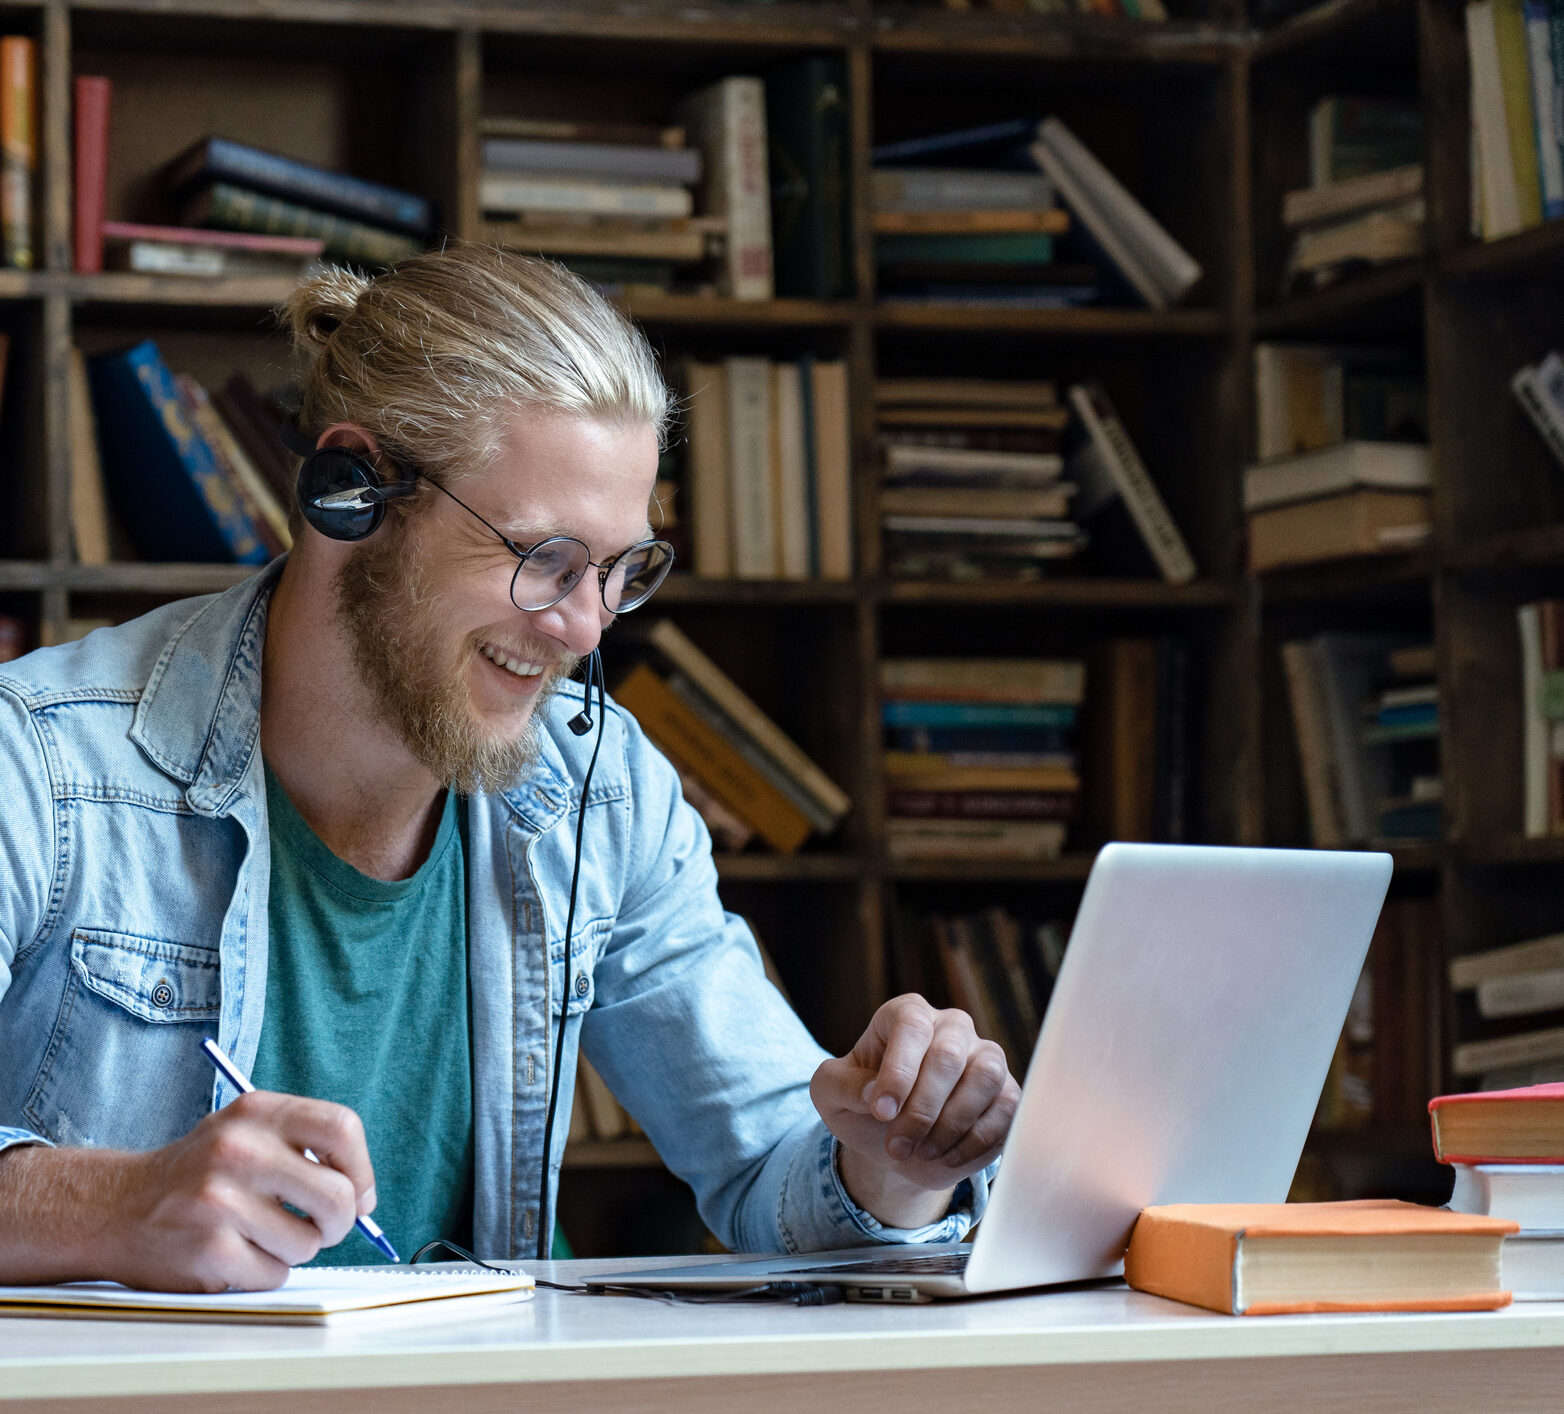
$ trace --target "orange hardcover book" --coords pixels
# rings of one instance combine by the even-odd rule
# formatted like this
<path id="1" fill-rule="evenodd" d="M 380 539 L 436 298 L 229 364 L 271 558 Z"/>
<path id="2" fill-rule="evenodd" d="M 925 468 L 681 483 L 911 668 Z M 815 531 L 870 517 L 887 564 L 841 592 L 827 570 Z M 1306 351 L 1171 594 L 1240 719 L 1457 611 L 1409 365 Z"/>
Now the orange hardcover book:
<path id="1" fill-rule="evenodd" d="M 1500 1256 L 1503 1237 L 1520 1229 L 1516 1223 L 1390 1200 L 1285 1204 L 1179 1204 L 1143 1209 L 1134 1228 L 1125 1261 L 1125 1280 L 1138 1290 L 1235 1316 L 1328 1312 L 1488 1310 L 1509 1304 L 1511 1297 L 1500 1285 Z"/>
<path id="2" fill-rule="evenodd" d="M 766 842 L 781 853 L 795 853 L 812 831 L 809 820 L 725 739 L 688 709 L 653 670 L 639 663 L 613 692 L 616 701 L 634 715 L 649 737 L 689 768 L 714 796 L 756 830 Z"/>
<path id="3" fill-rule="evenodd" d="M 1435 1157 L 1441 1162 L 1470 1164 L 1502 1162 L 1564 1164 L 1564 1083 L 1550 1083 L 1521 1088 L 1439 1096 L 1429 1102 Z"/>

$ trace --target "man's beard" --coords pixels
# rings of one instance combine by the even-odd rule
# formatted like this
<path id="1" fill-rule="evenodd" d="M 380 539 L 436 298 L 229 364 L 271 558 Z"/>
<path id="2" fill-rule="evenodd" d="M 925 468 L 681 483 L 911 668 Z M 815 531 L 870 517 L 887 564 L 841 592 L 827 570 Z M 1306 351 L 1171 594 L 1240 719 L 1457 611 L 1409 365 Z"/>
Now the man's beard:
<path id="1" fill-rule="evenodd" d="M 516 737 L 487 737 L 476 728 L 462 674 L 476 651 L 468 644 L 461 659 L 446 670 L 450 649 L 434 616 L 418 553 L 406 545 L 401 525 L 386 525 L 374 539 L 356 548 L 334 578 L 337 607 L 347 631 L 355 666 L 374 697 L 381 718 L 397 732 L 416 759 L 443 784 L 461 794 L 497 793 L 513 786 L 531 770 L 541 750 L 541 720 L 548 701 L 574 665 L 574 659 L 547 671 L 525 726 Z"/>

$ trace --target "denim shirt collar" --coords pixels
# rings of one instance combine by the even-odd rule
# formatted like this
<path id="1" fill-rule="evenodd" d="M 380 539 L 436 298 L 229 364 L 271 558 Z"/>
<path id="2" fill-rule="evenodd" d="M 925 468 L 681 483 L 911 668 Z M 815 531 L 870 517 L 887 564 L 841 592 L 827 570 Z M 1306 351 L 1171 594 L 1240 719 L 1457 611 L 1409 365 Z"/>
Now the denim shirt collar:
<path id="1" fill-rule="evenodd" d="M 288 558 L 282 555 L 253 577 L 206 602 L 165 646 L 144 689 L 129 735 L 158 767 L 186 786 L 186 798 L 197 813 L 214 816 L 228 814 L 242 789 L 259 741 L 263 657 L 269 600 Z M 552 828 L 569 809 L 571 773 L 552 731 L 540 732 L 540 754 L 527 776 L 500 794 L 512 811 L 538 834 Z"/>

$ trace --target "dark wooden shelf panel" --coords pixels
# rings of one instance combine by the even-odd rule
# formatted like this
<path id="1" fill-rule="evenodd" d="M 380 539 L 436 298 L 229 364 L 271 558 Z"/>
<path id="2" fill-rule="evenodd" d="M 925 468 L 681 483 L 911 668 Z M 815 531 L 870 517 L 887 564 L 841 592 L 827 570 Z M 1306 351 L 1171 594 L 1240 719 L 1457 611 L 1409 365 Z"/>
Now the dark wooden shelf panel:
<path id="1" fill-rule="evenodd" d="M 1451 276 L 1530 277 L 1548 273 L 1556 276 L 1564 257 L 1564 218 L 1491 242 L 1475 242 L 1444 255 L 1438 263 L 1440 274 Z"/>
<path id="2" fill-rule="evenodd" d="M 1199 580 L 1181 586 L 1152 580 L 1075 577 L 1062 577 L 1032 581 L 881 581 L 871 591 L 882 604 L 1006 605 L 1025 609 L 1088 608 L 1139 610 L 1210 609 L 1227 607 L 1236 602 L 1241 586 L 1233 581 Z"/>
<path id="3" fill-rule="evenodd" d="M 33 297 L 43 293 L 44 285 L 37 272 L 7 269 L 0 271 L 0 299 L 19 299 Z"/>
<path id="4" fill-rule="evenodd" d="M 790 856 L 758 854 L 713 854 L 720 879 L 737 882 L 775 882 L 782 883 L 815 881 L 848 882 L 861 878 L 865 871 L 864 860 L 854 855 L 821 853 Z"/>
<path id="5" fill-rule="evenodd" d="M 627 314 L 644 323 L 689 326 L 738 328 L 759 327 L 801 328 L 846 326 L 860 316 L 863 307 L 852 302 L 830 302 L 790 299 L 759 301 L 692 295 L 667 295 L 663 296 L 629 297 L 616 301 Z"/>
<path id="6" fill-rule="evenodd" d="M 1198 309 L 1159 311 L 1092 307 L 1077 309 L 1019 309 L 1001 306 L 881 303 L 875 307 L 873 317 L 877 327 L 974 332 L 1005 332 L 1117 338 L 1122 337 L 1219 337 L 1228 331 L 1230 320 L 1223 311 Z"/>
<path id="7" fill-rule="evenodd" d="M 663 1165 L 650 1140 L 639 1137 L 605 1141 L 582 1141 L 567 1145 L 562 1165 L 567 1169 L 657 1168 Z"/>
<path id="8" fill-rule="evenodd" d="M 885 867 L 886 876 L 899 882 L 1039 882 L 1082 882 L 1089 874 L 1095 853 L 1079 851 L 1048 860 L 977 859 L 954 858 L 937 860 L 888 860 Z"/>
<path id="9" fill-rule="evenodd" d="M 1311 42 L 1341 35 L 1358 23 L 1390 11 L 1410 7 L 1410 0 L 1325 0 L 1327 1 L 1291 17 L 1260 33 L 1254 42 L 1253 57 L 1257 60 L 1271 59 Z"/>
<path id="10" fill-rule="evenodd" d="M 1387 303 L 1411 297 L 1421 288 L 1427 269 L 1426 262 L 1419 260 L 1406 260 L 1348 278 L 1326 289 L 1295 296 L 1279 303 L 1262 306 L 1255 311 L 1255 331 L 1262 336 L 1302 332 L 1350 323 L 1373 316 Z"/>
<path id="11" fill-rule="evenodd" d="M 224 590 L 257 573 L 259 567 L 250 565 L 125 562 L 98 566 L 72 565 L 52 573 L 50 581 L 77 592 L 120 592 L 180 595 L 209 593 Z"/>
<path id="12" fill-rule="evenodd" d="M 1381 847 L 1391 854 L 1395 873 L 1400 876 L 1415 873 L 1425 873 L 1438 870 L 1445 860 L 1447 851 L 1445 845 L 1440 840 L 1403 843 L 1387 844 Z"/>
<path id="13" fill-rule="evenodd" d="M 857 581 L 805 580 L 739 580 L 703 578 L 691 573 L 672 573 L 657 592 L 655 603 L 660 606 L 675 603 L 699 603 L 757 605 L 806 604 L 847 604 L 856 602 L 865 593 Z"/>
<path id="14" fill-rule="evenodd" d="M 1514 569 L 1544 568 L 1556 564 L 1564 567 L 1564 524 L 1552 524 L 1493 536 L 1451 555 L 1448 562 L 1450 568 L 1465 572 L 1488 572 L 1499 573 Z"/>
<path id="15" fill-rule="evenodd" d="M 39 280 L 47 291 L 63 293 L 79 305 L 127 307 L 127 312 L 137 309 L 192 308 L 267 312 L 283 302 L 298 281 L 284 277 L 205 278 L 117 273 L 87 275 L 68 272 L 47 272 Z"/>
<path id="16" fill-rule="evenodd" d="M 1303 603 L 1311 600 L 1342 599 L 1399 589 L 1414 592 L 1422 585 L 1430 584 L 1436 561 L 1430 552 L 1421 551 L 1394 555 L 1375 555 L 1269 571 L 1254 578 L 1263 605 L 1283 605 Z"/>
<path id="17" fill-rule="evenodd" d="M 1528 837 L 1519 834 L 1490 840 L 1466 842 L 1458 847 L 1457 856 L 1464 863 L 1475 865 L 1555 865 L 1564 863 L 1564 836 Z"/>
<path id="18" fill-rule="evenodd" d="M 45 588 L 54 581 L 51 566 L 45 562 L 20 560 L 0 560 L 0 590 L 35 590 Z"/>

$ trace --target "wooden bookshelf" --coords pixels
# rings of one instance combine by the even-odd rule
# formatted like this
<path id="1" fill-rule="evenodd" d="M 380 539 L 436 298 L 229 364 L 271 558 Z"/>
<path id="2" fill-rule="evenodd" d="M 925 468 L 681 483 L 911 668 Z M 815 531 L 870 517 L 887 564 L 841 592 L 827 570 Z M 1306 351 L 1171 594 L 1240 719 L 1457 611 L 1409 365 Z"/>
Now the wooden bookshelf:
<path id="1" fill-rule="evenodd" d="M 817 50 L 841 54 L 849 71 L 856 294 L 835 302 L 634 296 L 625 305 L 670 361 L 691 350 L 822 354 L 847 360 L 854 417 L 858 576 L 840 584 L 715 581 L 677 572 L 648 612 L 672 615 L 852 796 L 856 808 L 837 834 L 788 859 L 749 854 L 718 858 L 724 899 L 756 920 L 808 1024 L 833 1049 L 849 1044 L 889 985 L 889 925 L 899 898 L 933 888 L 971 900 L 1078 896 L 1096 840 L 1052 861 L 902 863 L 885 858 L 877 665 L 889 653 L 1076 654 L 1104 635 L 1179 633 L 1190 640 L 1195 680 L 1192 744 L 1201 772 L 1191 837 L 1214 843 L 1297 845 L 1307 836 L 1275 650 L 1283 635 L 1390 613 L 1436 634 L 1449 706 L 1444 755 L 1449 842 L 1396 850 L 1398 879 L 1438 897 L 1441 937 L 1429 939 L 1430 961 L 1564 923 L 1564 893 L 1550 880 L 1564 845 L 1520 840 L 1513 609 L 1527 594 L 1564 591 L 1564 484 L 1506 390 L 1513 367 L 1562 340 L 1564 223 L 1483 246 L 1467 237 L 1465 52 L 1460 7 L 1445 0 L 1332 0 L 1261 34 L 1226 0 L 1164 25 L 873 3 L 555 5 L 371 0 L 10 0 L 0 24 L 39 40 L 43 93 L 38 204 L 42 269 L 0 272 L 0 323 L 13 341 L 0 441 L 0 606 L 51 636 L 75 616 L 137 613 L 159 600 L 224 589 L 246 573 L 231 566 L 74 563 L 71 545 L 66 368 L 73 343 L 92 351 L 152 335 L 198 377 L 244 368 L 278 379 L 288 359 L 268 315 L 288 291 L 282 282 L 74 274 L 70 268 L 70 77 L 100 71 L 115 80 L 109 217 L 142 217 L 150 173 L 195 138 L 216 131 L 425 192 L 455 235 L 477 234 L 478 124 L 485 115 L 526 111 L 665 121 L 678 97 L 715 78 Z M 898 582 L 882 576 L 874 512 L 872 386 L 876 376 L 957 371 L 985 376 L 1103 378 L 1191 543 L 1202 574 L 1191 585 L 1059 575 L 1023 584 Z M 1170 311 L 957 309 L 876 300 L 866 185 L 873 144 L 1033 112 L 1040 104 L 1066 118 L 1205 268 L 1186 305 Z M 1252 445 L 1252 346 L 1257 338 L 1388 339 L 1422 350 L 1433 408 L 1438 530 L 1427 554 L 1246 579 L 1238 481 Z M 1280 193 L 1299 182 L 1303 111 L 1323 92 L 1422 93 L 1429 116 L 1430 254 L 1309 295 L 1279 302 Z M 572 1184 L 619 1159 L 572 1150 Z"/>

